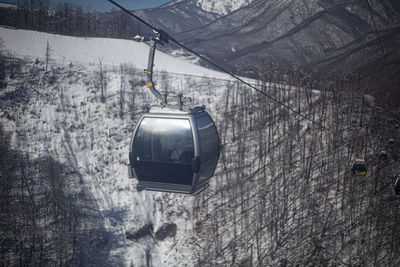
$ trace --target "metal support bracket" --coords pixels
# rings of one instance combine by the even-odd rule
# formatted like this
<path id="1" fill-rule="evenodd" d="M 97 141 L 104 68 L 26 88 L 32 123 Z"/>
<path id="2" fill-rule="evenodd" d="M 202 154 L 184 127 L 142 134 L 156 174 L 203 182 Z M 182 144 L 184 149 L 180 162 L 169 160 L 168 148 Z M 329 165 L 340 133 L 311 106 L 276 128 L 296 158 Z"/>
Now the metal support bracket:
<path id="1" fill-rule="evenodd" d="M 172 97 L 167 94 L 162 94 L 155 88 L 153 80 L 153 72 L 154 62 L 156 47 L 157 43 L 164 44 L 168 43 L 169 37 L 167 33 L 161 30 L 160 31 L 155 38 L 149 38 L 150 46 L 148 62 L 147 68 L 145 72 L 147 79 L 147 88 L 149 88 L 151 92 L 155 97 L 161 101 L 160 105 L 163 107 L 169 107 L 176 108 L 180 110 L 183 110 L 185 103 L 192 101 L 190 97 L 183 97 L 182 93 L 176 96 Z M 176 104 L 171 105 L 169 101 L 176 102 Z"/>
<path id="2" fill-rule="evenodd" d="M 159 40 L 154 39 L 150 39 L 150 46 L 148 62 L 147 68 L 145 72 L 147 79 L 147 88 L 149 88 L 152 93 L 157 99 L 161 100 L 161 105 L 164 106 L 167 104 L 165 97 L 159 92 L 158 92 L 154 86 L 153 77 L 153 70 L 155 53 L 156 49 L 156 45 L 158 41 Z"/>

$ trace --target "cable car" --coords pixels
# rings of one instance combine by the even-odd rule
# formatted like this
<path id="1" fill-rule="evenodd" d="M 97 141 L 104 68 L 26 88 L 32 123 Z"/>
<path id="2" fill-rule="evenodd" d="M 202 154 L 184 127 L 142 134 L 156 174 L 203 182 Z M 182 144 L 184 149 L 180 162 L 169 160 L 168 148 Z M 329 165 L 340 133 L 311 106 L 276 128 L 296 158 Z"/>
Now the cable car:
<path id="1" fill-rule="evenodd" d="M 400 177 L 398 177 L 395 183 L 394 189 L 396 194 L 399 195 L 400 195 Z"/>
<path id="2" fill-rule="evenodd" d="M 156 99 L 160 100 L 160 107 L 153 107 L 149 112 L 142 115 L 133 134 L 129 155 L 129 177 L 138 179 L 137 191 L 146 190 L 190 194 L 195 194 L 207 188 L 210 179 L 213 175 L 219 158 L 220 150 L 220 145 L 218 133 L 214 123 L 204 106 L 192 108 L 187 107 L 187 103 L 191 102 L 191 98 L 179 94 L 172 96 L 167 93 L 162 94 L 156 88 L 152 79 L 155 53 L 157 44 L 168 44 L 170 37 L 166 32 L 159 30 L 156 35 L 148 39 L 150 45 L 148 63 L 145 73 L 147 78 L 147 86 Z"/>
<path id="3" fill-rule="evenodd" d="M 210 179 L 213 175 L 218 161 L 220 152 L 219 137 L 214 123 L 210 116 L 203 106 L 188 111 L 184 111 L 165 108 L 153 107 L 150 112 L 142 115 L 133 134 L 129 155 L 130 167 L 130 178 L 134 177 L 138 180 L 137 191 L 144 190 L 191 194 L 196 194 L 207 187 Z"/>
<path id="4" fill-rule="evenodd" d="M 364 159 L 355 159 L 352 165 L 352 173 L 356 175 L 365 176 L 367 172 L 367 169 L 366 164 Z"/>

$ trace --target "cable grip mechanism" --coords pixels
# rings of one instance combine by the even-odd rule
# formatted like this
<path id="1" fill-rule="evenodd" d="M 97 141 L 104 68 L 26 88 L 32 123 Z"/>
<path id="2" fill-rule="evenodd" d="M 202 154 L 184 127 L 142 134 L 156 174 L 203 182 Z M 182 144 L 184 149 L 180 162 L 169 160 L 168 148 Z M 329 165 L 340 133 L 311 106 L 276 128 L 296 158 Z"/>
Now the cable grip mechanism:
<path id="1" fill-rule="evenodd" d="M 161 45 L 168 44 L 170 37 L 164 30 L 159 30 L 154 32 L 158 34 L 154 37 L 151 37 L 147 39 L 149 41 L 150 47 L 148 61 L 147 69 L 144 70 L 147 78 L 147 82 L 146 85 L 154 96 L 161 101 L 161 106 L 164 107 L 176 108 L 182 110 L 186 103 L 192 101 L 190 97 L 183 97 L 182 93 L 174 97 L 168 96 L 168 93 L 162 94 L 155 88 L 153 80 L 153 73 L 154 61 L 157 42 L 161 44 Z M 176 102 L 176 104 L 170 104 L 170 101 Z"/>

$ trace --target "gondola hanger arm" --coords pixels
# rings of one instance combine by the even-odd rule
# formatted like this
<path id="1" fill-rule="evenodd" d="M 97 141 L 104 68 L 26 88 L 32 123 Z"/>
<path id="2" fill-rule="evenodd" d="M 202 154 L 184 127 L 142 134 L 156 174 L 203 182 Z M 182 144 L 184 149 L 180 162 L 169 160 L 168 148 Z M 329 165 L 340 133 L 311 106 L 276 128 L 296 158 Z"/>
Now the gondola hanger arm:
<path id="1" fill-rule="evenodd" d="M 154 60 L 157 42 L 161 42 L 155 38 L 150 38 L 150 47 L 148 61 L 147 69 L 145 71 L 146 76 L 147 80 L 147 88 L 149 88 L 151 92 L 157 99 L 161 100 L 161 104 L 164 108 L 167 104 L 167 97 L 166 95 L 162 95 L 154 86 L 153 77 L 153 72 Z"/>
<path id="2" fill-rule="evenodd" d="M 181 94 L 177 94 L 176 96 L 170 96 L 166 93 L 162 94 L 155 88 L 153 80 L 153 71 L 156 46 L 159 42 L 161 45 L 168 44 L 170 36 L 165 31 L 161 30 L 157 31 L 153 29 L 153 31 L 157 34 L 155 37 L 151 37 L 147 39 L 149 42 L 150 47 L 147 68 L 145 72 L 147 79 L 147 88 L 149 88 L 151 92 L 155 97 L 161 101 L 161 107 L 168 107 L 176 109 L 182 110 L 186 103 L 191 102 L 191 97 L 185 97 Z M 170 102 L 175 102 L 175 104 L 170 104 Z"/>

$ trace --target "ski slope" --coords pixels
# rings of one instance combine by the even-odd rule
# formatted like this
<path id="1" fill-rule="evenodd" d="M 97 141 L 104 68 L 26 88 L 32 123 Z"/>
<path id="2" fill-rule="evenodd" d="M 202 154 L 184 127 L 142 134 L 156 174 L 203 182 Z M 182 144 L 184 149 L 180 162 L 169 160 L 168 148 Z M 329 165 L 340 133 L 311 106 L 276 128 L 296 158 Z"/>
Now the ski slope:
<path id="1" fill-rule="evenodd" d="M 25 57 L 33 59 L 44 59 L 46 53 L 47 41 L 50 47 L 50 59 L 58 62 L 86 64 L 99 64 L 99 60 L 105 65 L 118 67 L 122 64 L 127 64 L 138 69 L 144 69 L 147 67 L 149 46 L 144 43 L 134 41 L 108 38 L 90 38 L 65 36 L 45 33 L 25 30 L 18 30 L 0 27 L 0 36 L 6 50 L 19 57 Z M 222 79 L 230 79 L 229 75 L 215 71 L 183 61 L 183 60 L 164 53 L 156 50 L 154 72 L 167 71 L 173 73 L 189 75 L 204 76 Z"/>

